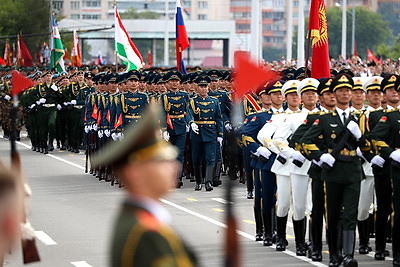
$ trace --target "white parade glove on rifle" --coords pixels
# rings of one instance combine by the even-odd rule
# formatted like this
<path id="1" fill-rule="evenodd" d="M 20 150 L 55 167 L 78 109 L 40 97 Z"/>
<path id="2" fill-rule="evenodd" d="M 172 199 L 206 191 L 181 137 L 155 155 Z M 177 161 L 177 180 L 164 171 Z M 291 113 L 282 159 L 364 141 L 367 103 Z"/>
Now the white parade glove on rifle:
<path id="1" fill-rule="evenodd" d="M 199 128 L 197 124 L 193 122 L 194 123 L 190 123 L 192 124 L 190 125 L 193 132 L 197 134 L 199 134 Z"/>
<path id="2" fill-rule="evenodd" d="M 257 149 L 257 151 L 255 152 L 259 153 L 260 156 L 264 156 L 263 157 L 268 159 L 271 155 L 272 154 L 270 150 L 268 148 L 261 146 Z"/>
<path id="3" fill-rule="evenodd" d="M 335 163 L 335 159 L 332 155 L 328 153 L 325 153 L 321 155 L 319 162 L 324 163 L 325 163 L 331 167 L 333 167 L 334 163 Z"/>

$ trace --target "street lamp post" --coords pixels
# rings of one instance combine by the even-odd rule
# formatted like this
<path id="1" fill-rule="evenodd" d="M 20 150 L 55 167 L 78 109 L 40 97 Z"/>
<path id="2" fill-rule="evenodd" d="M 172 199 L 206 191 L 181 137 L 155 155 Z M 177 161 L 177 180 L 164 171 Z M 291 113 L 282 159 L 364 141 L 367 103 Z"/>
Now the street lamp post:
<path id="1" fill-rule="evenodd" d="M 347 19 L 346 12 L 347 4 L 347 0 L 342 0 L 342 36 L 341 51 L 341 55 L 344 60 L 346 59 L 346 52 L 347 34 L 346 36 L 347 30 Z"/>
<path id="2" fill-rule="evenodd" d="M 352 0 L 352 34 L 351 38 L 352 44 L 352 49 L 351 47 L 352 55 L 356 54 L 355 53 L 355 21 L 356 17 L 355 10 L 355 0 Z"/>

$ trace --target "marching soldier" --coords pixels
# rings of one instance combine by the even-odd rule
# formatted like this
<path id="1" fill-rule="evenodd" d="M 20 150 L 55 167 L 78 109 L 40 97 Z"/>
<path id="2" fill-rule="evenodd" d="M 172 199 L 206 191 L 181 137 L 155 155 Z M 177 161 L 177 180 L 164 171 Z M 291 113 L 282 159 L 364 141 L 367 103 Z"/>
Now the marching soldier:
<path id="1" fill-rule="evenodd" d="M 392 196 L 394 216 L 392 238 L 393 266 L 400 266 L 400 217 L 398 211 L 400 207 L 400 194 L 399 190 L 400 186 L 399 180 L 400 174 L 400 150 L 398 149 L 400 146 L 400 127 L 399 129 L 400 114 L 399 109 L 384 110 L 384 114 L 370 134 L 375 152 L 383 158 L 386 162 L 390 162 L 390 177 L 393 187 L 393 192 Z M 388 77 L 388 81 L 384 83 L 383 80 L 381 84 L 389 85 L 387 88 L 398 90 L 400 89 L 400 82 L 398 78 L 393 89 L 391 85 L 390 77 Z M 377 189 L 377 196 L 381 193 Z M 385 193 L 390 196 L 390 191 Z M 378 211 L 380 207 L 378 202 Z M 388 207 L 382 207 L 386 210 Z M 388 186 L 385 190 L 389 189 Z"/>
<path id="2" fill-rule="evenodd" d="M 320 116 L 313 124 L 302 139 L 304 152 L 309 155 L 313 159 L 320 162 L 323 167 L 321 175 L 325 182 L 326 194 L 327 216 L 327 230 L 329 251 L 330 257 L 329 266 L 340 266 L 338 242 L 339 224 L 343 227 L 343 237 L 342 241 L 344 256 L 343 260 L 344 266 L 357 266 L 357 262 L 354 258 L 355 230 L 357 219 L 357 212 L 362 174 L 360 159 L 357 155 L 357 146 L 364 153 L 368 153 L 370 149 L 370 144 L 365 138 L 356 122 L 358 118 L 350 112 L 351 90 L 354 84 L 352 78 L 344 74 L 340 74 L 332 80 L 331 87 L 337 100 L 337 106 L 335 111 Z M 329 146 L 328 151 L 324 151 L 317 147 L 320 137 Z"/>
<path id="3" fill-rule="evenodd" d="M 274 88 L 268 86 L 263 88 L 258 92 L 258 96 L 262 103 L 262 111 L 251 114 L 246 118 L 247 123 L 243 126 L 242 133 L 242 142 L 244 146 L 244 149 L 248 150 L 253 156 L 252 162 L 252 166 L 254 169 L 254 184 L 255 188 L 254 209 L 254 214 L 256 225 L 256 233 L 255 240 L 259 241 L 263 240 L 263 246 L 272 246 L 272 215 L 276 200 L 275 196 L 276 190 L 276 179 L 275 174 L 270 171 L 271 165 L 276 155 L 272 153 L 265 147 L 257 141 L 257 134 L 261 129 L 270 119 L 273 114 L 270 109 L 271 103 L 269 92 Z"/>
<path id="4" fill-rule="evenodd" d="M 290 174 L 290 180 L 284 180 L 289 183 L 285 185 L 280 181 L 277 187 L 281 186 L 278 192 L 278 194 L 289 188 L 292 189 L 288 196 L 292 195 L 293 205 L 293 226 L 295 235 L 296 251 L 296 256 L 306 256 L 307 250 L 307 245 L 305 241 L 306 217 L 307 205 L 309 196 L 308 192 L 309 186 L 309 177 L 307 173 L 311 163 L 301 154 L 300 149 L 291 142 L 290 138 L 303 121 L 304 121 L 309 113 L 320 111 L 316 108 L 317 100 L 317 88 L 320 82 L 313 78 L 306 78 L 301 81 L 297 89 L 297 94 L 300 96 L 303 103 L 303 107 L 301 111 L 287 114 L 284 122 L 279 125 L 279 131 L 276 132 L 273 138 L 273 141 L 280 152 L 279 156 L 284 156 L 286 160 L 290 162 L 288 166 Z M 290 199 L 283 202 L 290 203 Z M 291 106 L 290 99 L 287 105 Z M 291 80 L 286 83 L 290 84 Z M 278 206 L 282 204 L 278 202 Z M 288 209 L 290 207 L 284 207 Z"/>
<path id="5" fill-rule="evenodd" d="M 391 161 L 384 157 L 380 151 L 378 144 L 372 140 L 372 144 L 376 155 L 384 159 L 384 164 L 382 165 L 380 160 L 375 162 L 371 160 L 372 167 L 374 176 L 375 190 L 377 204 L 375 220 L 375 260 L 385 260 L 385 256 L 389 256 L 389 252 L 386 248 L 386 238 L 388 231 L 388 217 L 390 216 L 392 209 L 392 196 L 393 190 L 391 176 Z M 386 116 L 386 112 L 392 109 L 384 109 L 379 107 L 379 100 L 381 97 L 386 95 L 389 100 L 387 101 L 392 105 L 396 105 L 397 96 L 392 92 L 397 90 L 395 86 L 399 76 L 391 74 L 382 79 L 377 77 L 370 78 L 371 87 L 376 86 L 380 80 L 380 89 L 383 93 L 383 95 L 377 90 L 371 90 L 367 91 L 367 96 L 372 107 L 373 104 L 375 109 L 369 113 L 368 128 L 372 131 L 379 122 L 382 117 Z M 374 78 L 378 79 L 374 82 Z"/>
<path id="6" fill-rule="evenodd" d="M 193 165 L 195 174 L 196 182 L 195 190 L 198 191 L 202 189 L 202 182 L 201 165 L 204 158 L 204 160 L 206 165 L 205 182 L 206 191 L 213 191 L 212 180 L 214 172 L 216 149 L 216 139 L 221 146 L 223 139 L 223 121 L 218 100 L 208 96 L 208 86 L 211 81 L 207 75 L 200 75 L 196 80 L 198 87 L 198 96 L 190 100 L 187 113 L 188 117 L 188 121 L 191 128 L 190 133 Z"/>
<path id="7" fill-rule="evenodd" d="M 161 122 L 163 126 L 163 138 L 178 148 L 179 154 L 177 159 L 180 164 L 177 180 L 177 188 L 181 187 L 183 184 L 182 180 L 183 172 L 184 154 L 186 138 L 186 126 L 187 124 L 186 111 L 189 101 L 189 97 L 187 92 L 181 91 L 179 89 L 182 78 L 182 74 L 178 71 L 170 71 L 165 75 L 164 80 L 168 83 L 169 91 L 161 96 L 161 103 L 163 108 L 163 112 L 165 112 L 165 120 L 163 115 Z"/>
<path id="8" fill-rule="evenodd" d="M 314 261 L 322 261 L 322 244 L 323 222 L 323 216 L 325 213 L 325 203 L 324 184 L 321 178 L 321 168 L 316 161 L 312 161 L 311 165 L 308 171 L 308 174 L 312 180 L 311 187 L 312 205 L 310 231 L 312 244 L 311 253 L 311 259 Z M 301 147 L 301 139 L 317 118 L 322 114 L 335 108 L 336 104 L 336 100 L 331 90 L 330 91 L 331 78 L 325 78 L 320 80 L 317 90 L 319 96 L 320 108 L 322 112 L 309 112 L 305 121 L 297 128 L 290 139 L 290 146 L 298 149 L 307 160 L 311 160 Z M 322 151 L 324 147 L 324 142 L 320 141 L 317 145 Z"/>

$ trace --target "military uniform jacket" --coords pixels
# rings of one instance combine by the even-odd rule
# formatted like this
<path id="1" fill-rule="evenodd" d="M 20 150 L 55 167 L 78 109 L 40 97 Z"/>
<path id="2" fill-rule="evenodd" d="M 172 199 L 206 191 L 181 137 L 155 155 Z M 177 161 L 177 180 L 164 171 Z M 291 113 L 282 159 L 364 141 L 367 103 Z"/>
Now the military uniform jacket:
<path id="1" fill-rule="evenodd" d="M 384 158 L 386 162 L 391 162 L 390 155 L 393 151 L 400 148 L 400 109 L 393 109 L 384 111 L 384 116 L 382 116 L 376 126 L 374 127 L 369 136 L 372 141 L 372 145 L 376 153 L 377 154 Z M 396 166 L 391 165 L 390 168 L 392 179 L 400 180 L 400 169 Z"/>
<path id="2" fill-rule="evenodd" d="M 193 253 L 183 242 L 172 228 L 161 222 L 151 213 L 147 210 L 131 202 L 125 202 L 116 223 L 114 230 L 114 235 L 112 243 L 112 255 L 110 267 L 143 267 L 147 266 L 162 267 L 166 266 L 177 267 L 187 267 L 198 266 Z"/>
<path id="3" fill-rule="evenodd" d="M 97 92 L 93 92 L 87 96 L 85 100 L 85 115 L 84 122 L 85 126 L 88 125 L 92 125 L 95 123 L 97 123 L 97 116 L 98 112 L 97 101 L 98 94 Z"/>
<path id="4" fill-rule="evenodd" d="M 108 120 L 111 115 L 107 107 L 108 107 L 109 95 L 108 93 L 100 93 L 97 98 L 98 115 L 97 120 L 98 128 L 99 130 L 103 130 L 108 129 L 109 122 L 108 121 Z"/>
<path id="5" fill-rule="evenodd" d="M 147 94 L 138 91 L 134 92 L 128 91 L 128 92 L 121 94 L 121 104 L 123 115 L 124 127 L 128 126 L 131 123 L 135 123 L 141 120 L 143 111 L 145 108 L 149 103 L 149 99 Z"/>
<path id="6" fill-rule="evenodd" d="M 361 161 L 356 152 L 357 147 L 360 147 L 361 151 L 365 153 L 369 153 L 371 146 L 363 134 L 358 142 L 351 133 L 344 147 L 335 158 L 336 160 L 333 166 L 330 170 L 323 169 L 321 175 L 325 181 L 344 184 L 356 183 L 361 181 L 363 177 L 362 173 Z M 311 159 L 318 161 L 320 157 L 324 152 L 322 149 L 318 148 L 317 144 L 322 140 L 328 148 L 328 152 L 335 148 L 335 144 L 337 144 L 346 130 L 347 121 L 344 125 L 336 111 L 323 114 L 316 120 L 306 133 L 301 140 L 304 151 Z M 353 120 L 358 123 L 359 118 L 353 112 L 347 120 Z"/>
<path id="7" fill-rule="evenodd" d="M 217 99 L 219 100 L 221 112 L 223 118 L 224 124 L 230 123 L 230 119 L 231 105 L 232 104 L 228 94 L 227 93 L 219 89 L 215 91 L 210 90 L 208 93 L 208 95 Z"/>
<path id="8" fill-rule="evenodd" d="M 246 117 L 250 114 L 261 110 L 261 103 L 257 96 L 255 94 L 251 93 L 252 94 L 248 94 L 244 95 L 243 102 L 243 106 L 244 116 Z"/>
<path id="9" fill-rule="evenodd" d="M 271 118 L 273 114 L 270 110 L 264 110 L 249 115 L 246 119 L 247 123 L 244 126 L 242 130 L 242 142 L 244 146 L 244 149 L 248 149 L 252 154 L 256 153 L 257 149 L 262 145 L 257 139 L 257 135 L 262 128 Z M 266 161 L 260 158 L 256 160 L 252 161 L 252 166 L 258 169 L 270 169 L 274 158 L 277 155 L 272 154 L 268 160 Z"/>
<path id="10" fill-rule="evenodd" d="M 187 92 L 180 91 L 174 92 L 171 91 L 166 93 L 161 96 L 161 101 L 163 109 L 165 115 L 162 120 L 162 128 L 166 128 L 170 135 L 181 135 L 186 134 L 186 127 L 187 123 L 186 112 L 189 101 L 189 96 Z M 172 128 L 168 125 L 167 121 L 167 117 L 169 117 L 172 124 Z"/>
<path id="11" fill-rule="evenodd" d="M 52 105 L 56 110 L 56 105 L 59 104 L 60 104 L 61 96 L 59 90 L 53 90 L 51 87 L 55 84 L 51 84 L 48 86 L 45 84 L 38 84 L 36 88 L 37 88 L 37 94 L 38 98 L 45 98 L 46 100 L 46 102 L 42 105 L 44 106 L 51 107 L 47 105 Z"/>
<path id="12" fill-rule="evenodd" d="M 189 124 L 193 123 L 193 122 L 197 124 L 199 128 L 199 134 L 197 134 L 192 131 L 190 132 L 190 136 L 191 140 L 202 142 L 216 142 L 216 137 L 223 137 L 223 122 L 219 104 L 218 100 L 214 98 L 208 96 L 204 99 L 198 96 L 190 100 L 188 108 L 187 113 Z"/>

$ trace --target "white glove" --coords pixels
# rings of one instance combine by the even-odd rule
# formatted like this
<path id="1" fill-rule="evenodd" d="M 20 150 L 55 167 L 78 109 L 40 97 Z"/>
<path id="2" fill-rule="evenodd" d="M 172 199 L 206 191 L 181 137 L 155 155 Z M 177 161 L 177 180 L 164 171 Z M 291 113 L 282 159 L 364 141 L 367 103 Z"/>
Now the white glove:
<path id="1" fill-rule="evenodd" d="M 220 145 L 222 147 L 223 138 L 221 137 L 217 137 L 217 141 Z"/>
<path id="2" fill-rule="evenodd" d="M 124 134 L 122 133 L 119 134 L 119 139 L 122 140 L 124 138 Z"/>
<path id="3" fill-rule="evenodd" d="M 356 122 L 352 121 L 350 121 L 347 125 L 347 129 L 351 132 L 356 139 L 357 139 L 361 138 L 362 134 L 360 129 Z"/>
<path id="4" fill-rule="evenodd" d="M 168 142 L 170 140 L 170 136 L 168 132 L 166 130 L 165 132 L 164 130 L 163 135 L 164 140 Z"/>
<path id="5" fill-rule="evenodd" d="M 67 102 L 63 102 L 63 105 L 66 106 L 70 103 Z"/>
<path id="6" fill-rule="evenodd" d="M 62 106 L 59 104 L 57 104 L 57 109 L 60 110 L 62 109 Z"/>
<path id="7" fill-rule="evenodd" d="M 111 136 L 114 141 L 118 139 L 118 134 L 114 133 L 112 133 Z"/>
<path id="8" fill-rule="evenodd" d="M 293 156 L 291 156 L 293 160 L 296 160 L 301 162 L 304 163 L 306 159 L 299 151 L 295 151 L 292 155 Z"/>
<path id="9" fill-rule="evenodd" d="M 84 128 L 85 133 L 88 133 L 89 131 L 89 126 L 86 125 Z"/>
<path id="10" fill-rule="evenodd" d="M 41 104 L 40 101 L 36 101 L 36 104 L 39 105 Z"/>
<path id="11" fill-rule="evenodd" d="M 51 89 L 55 90 L 53 91 L 58 91 L 58 88 L 54 83 L 51 87 Z"/>
<path id="12" fill-rule="evenodd" d="M 378 167 L 382 168 L 385 162 L 385 158 L 384 160 L 381 156 L 377 155 L 375 156 L 371 159 L 371 164 L 374 165 L 378 166 Z"/>
<path id="13" fill-rule="evenodd" d="M 321 162 L 321 166 L 323 162 L 327 164 L 331 167 L 333 167 L 334 163 L 335 163 L 335 159 L 332 155 L 328 153 L 323 153 L 325 154 L 322 154 L 319 161 Z"/>
<path id="14" fill-rule="evenodd" d="M 108 130 L 104 130 L 104 134 L 108 137 L 110 137 L 111 133 L 110 130 L 106 129 Z"/>
<path id="15" fill-rule="evenodd" d="M 188 125 L 186 125 L 186 132 L 187 134 L 190 130 L 190 126 Z"/>
<path id="16" fill-rule="evenodd" d="M 358 147 L 357 146 L 356 152 L 358 157 L 359 157 L 365 160 L 366 161 L 367 161 L 363 154 L 362 153 L 360 148 Z"/>
<path id="17" fill-rule="evenodd" d="M 228 122 L 225 126 L 225 129 L 228 131 L 232 130 L 232 125 L 229 123 Z"/>
<path id="18" fill-rule="evenodd" d="M 103 132 L 104 131 L 100 130 L 98 132 L 98 137 L 101 138 L 103 137 Z"/>
<path id="19" fill-rule="evenodd" d="M 93 129 L 95 131 L 97 131 L 98 127 L 97 124 L 93 124 L 92 130 Z"/>
<path id="20" fill-rule="evenodd" d="M 199 128 L 197 124 L 193 122 L 194 123 L 190 123 L 192 124 L 190 125 L 193 132 L 197 134 L 199 134 Z"/>
<path id="21" fill-rule="evenodd" d="M 77 101 L 75 100 L 71 100 L 71 102 L 69 102 L 73 105 L 76 105 L 77 103 Z"/>
<path id="22" fill-rule="evenodd" d="M 396 160 L 395 161 L 400 163 L 400 149 L 398 149 L 394 151 L 390 154 L 389 158 L 394 159 L 392 160 Z"/>
<path id="23" fill-rule="evenodd" d="M 46 99 L 44 98 L 40 98 L 39 101 L 39 103 L 44 104 L 46 101 Z"/>
<path id="24" fill-rule="evenodd" d="M 268 159 L 271 155 L 272 154 L 268 148 L 261 146 L 257 149 L 256 153 L 257 151 L 261 157 L 262 156 Z"/>
<path id="25" fill-rule="evenodd" d="M 33 109 L 36 105 L 37 104 L 33 104 L 28 107 L 31 109 Z"/>
<path id="26" fill-rule="evenodd" d="M 5 95 L 4 97 L 8 102 L 11 98 L 11 96 L 7 95 Z"/>
<path id="27" fill-rule="evenodd" d="M 322 166 L 322 162 L 321 161 L 317 161 L 313 159 L 312 162 L 320 167 Z"/>

